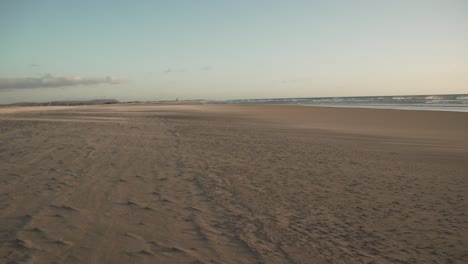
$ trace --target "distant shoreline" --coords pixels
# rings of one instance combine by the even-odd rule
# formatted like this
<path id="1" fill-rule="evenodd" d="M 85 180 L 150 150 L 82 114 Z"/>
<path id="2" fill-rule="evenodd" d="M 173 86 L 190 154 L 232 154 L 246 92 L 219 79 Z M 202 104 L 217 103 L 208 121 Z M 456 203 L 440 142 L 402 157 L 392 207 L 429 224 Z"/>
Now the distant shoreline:
<path id="1" fill-rule="evenodd" d="M 384 96 L 367 96 L 345 97 L 315 97 L 293 98 L 250 99 L 220 100 L 207 100 L 203 99 L 189 100 L 172 100 L 150 101 L 127 101 L 121 102 L 115 99 L 100 99 L 81 101 L 77 100 L 71 101 L 33 102 L 23 102 L 4 105 L 0 105 L 0 108 L 9 107 L 59 106 L 99 105 L 114 104 L 153 104 L 176 105 L 194 104 L 223 105 L 288 105 L 329 107 L 350 108 L 384 109 L 405 110 L 464 112 L 468 112 L 468 94 L 428 94 L 426 95 L 406 95 Z"/>

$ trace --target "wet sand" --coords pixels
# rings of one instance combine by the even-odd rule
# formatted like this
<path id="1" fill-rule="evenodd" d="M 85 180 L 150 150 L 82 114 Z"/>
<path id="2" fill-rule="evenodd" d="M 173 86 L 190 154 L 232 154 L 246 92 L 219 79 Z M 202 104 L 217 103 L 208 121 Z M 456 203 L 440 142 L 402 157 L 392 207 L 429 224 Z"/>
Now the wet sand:
<path id="1" fill-rule="evenodd" d="M 130 105 L 85 106 L 62 108 L 0 109 L 0 263 L 468 263 L 468 113 L 282 106 L 176 105 Z"/>

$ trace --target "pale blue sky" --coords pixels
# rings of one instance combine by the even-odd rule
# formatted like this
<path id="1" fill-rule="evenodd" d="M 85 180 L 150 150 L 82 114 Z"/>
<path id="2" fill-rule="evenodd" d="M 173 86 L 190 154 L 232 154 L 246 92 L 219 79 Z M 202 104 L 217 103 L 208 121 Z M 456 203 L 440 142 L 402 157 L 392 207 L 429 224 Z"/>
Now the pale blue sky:
<path id="1" fill-rule="evenodd" d="M 149 100 L 206 98 L 211 99 L 375 95 L 449 93 L 468 93 L 468 1 L 395 0 L 391 1 L 368 0 L 318 1 L 222 1 L 218 0 L 180 1 L 42 1 L 2 0 L 0 4 L 0 78 L 4 89 L 0 89 L 0 103 L 99 98 L 115 98 L 121 100 Z M 86 84 L 60 87 L 9 88 L 4 86 L 30 78 L 41 78 L 47 74 L 56 77 L 79 77 L 88 80 Z M 106 76 L 127 82 L 106 81 Z"/>

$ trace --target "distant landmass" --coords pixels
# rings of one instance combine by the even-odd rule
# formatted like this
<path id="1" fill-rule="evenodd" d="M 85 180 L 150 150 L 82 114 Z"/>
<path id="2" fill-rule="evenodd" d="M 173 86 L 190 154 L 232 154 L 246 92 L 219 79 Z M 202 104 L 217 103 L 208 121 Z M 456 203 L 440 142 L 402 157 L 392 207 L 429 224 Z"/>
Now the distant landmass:
<path id="1" fill-rule="evenodd" d="M 110 104 L 115 104 L 119 103 L 119 101 L 114 99 L 95 99 L 93 100 L 80 100 L 62 101 L 40 102 L 22 102 L 4 105 L 5 106 L 60 106 L 79 105 L 89 105 Z"/>

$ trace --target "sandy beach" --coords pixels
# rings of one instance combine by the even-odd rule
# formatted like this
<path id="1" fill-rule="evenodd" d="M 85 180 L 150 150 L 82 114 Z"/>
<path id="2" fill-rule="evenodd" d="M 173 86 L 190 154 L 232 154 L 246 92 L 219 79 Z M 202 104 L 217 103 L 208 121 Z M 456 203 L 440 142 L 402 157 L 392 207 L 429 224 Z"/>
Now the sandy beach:
<path id="1" fill-rule="evenodd" d="M 458 263 L 468 263 L 468 113 L 287 106 L 118 104 L 104 106 L 0 108 L 0 263 Z"/>

